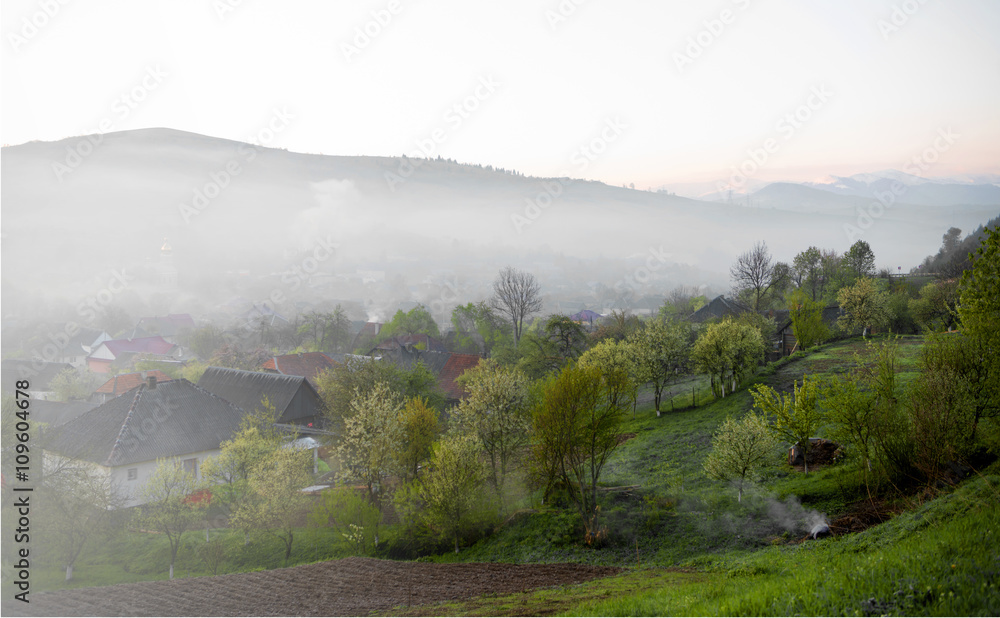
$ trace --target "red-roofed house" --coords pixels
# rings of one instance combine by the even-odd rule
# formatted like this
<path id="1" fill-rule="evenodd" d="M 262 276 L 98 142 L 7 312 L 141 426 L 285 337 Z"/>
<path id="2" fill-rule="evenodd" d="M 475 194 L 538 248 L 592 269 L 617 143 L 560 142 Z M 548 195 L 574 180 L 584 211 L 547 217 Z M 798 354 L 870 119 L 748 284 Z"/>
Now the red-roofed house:
<path id="1" fill-rule="evenodd" d="M 180 347 L 168 342 L 160 336 L 142 338 L 110 340 L 102 343 L 87 357 L 88 368 L 95 373 L 108 373 L 111 363 L 122 362 L 136 355 L 163 360 L 176 360 L 180 355 Z"/>
<path id="2" fill-rule="evenodd" d="M 469 394 L 454 381 L 461 376 L 464 371 L 476 367 L 482 358 L 477 355 L 452 353 L 438 375 L 438 383 L 450 403 L 458 402 Z"/>
<path id="3" fill-rule="evenodd" d="M 273 357 L 262 366 L 261 370 L 265 372 L 304 377 L 315 387 L 316 385 L 314 379 L 318 374 L 339 364 L 326 354 L 319 352 L 306 353 L 292 354 Z"/>
<path id="4" fill-rule="evenodd" d="M 153 370 L 116 375 L 103 384 L 96 390 L 92 399 L 98 403 L 103 403 L 118 396 L 127 391 L 137 387 L 142 384 L 148 384 L 149 378 L 155 378 L 157 383 L 167 382 L 173 380 L 170 376 L 158 370 Z"/>

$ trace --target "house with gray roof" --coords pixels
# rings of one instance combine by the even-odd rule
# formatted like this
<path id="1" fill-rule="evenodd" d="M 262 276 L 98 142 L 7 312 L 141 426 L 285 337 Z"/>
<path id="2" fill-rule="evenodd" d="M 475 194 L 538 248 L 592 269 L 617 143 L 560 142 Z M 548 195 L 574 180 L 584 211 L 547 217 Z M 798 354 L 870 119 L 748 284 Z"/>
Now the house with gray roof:
<path id="1" fill-rule="evenodd" d="M 316 390 L 305 377 L 264 372 L 256 372 L 218 367 L 209 367 L 198 381 L 198 386 L 250 412 L 259 408 L 264 397 L 274 406 L 278 414 L 278 423 L 320 427 L 324 421 L 322 400 Z"/>
<path id="2" fill-rule="evenodd" d="M 47 466 L 59 461 L 80 462 L 98 472 L 108 474 L 121 488 L 128 507 L 140 504 L 139 491 L 153 473 L 159 459 L 176 459 L 188 471 L 200 478 L 200 469 L 205 460 L 221 452 L 221 443 L 231 438 L 238 429 L 245 412 L 234 404 L 184 379 L 159 384 L 153 378 L 148 382 L 42 434 L 41 439 Z"/>

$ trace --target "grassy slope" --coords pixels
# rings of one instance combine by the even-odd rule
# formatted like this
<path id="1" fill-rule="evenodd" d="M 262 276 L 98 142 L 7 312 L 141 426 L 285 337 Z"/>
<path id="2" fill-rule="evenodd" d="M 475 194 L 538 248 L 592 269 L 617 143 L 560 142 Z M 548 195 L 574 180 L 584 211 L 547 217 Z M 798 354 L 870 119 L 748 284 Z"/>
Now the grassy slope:
<path id="1" fill-rule="evenodd" d="M 647 407 L 625 430 L 637 434 L 618 450 L 601 480 L 608 485 L 642 485 L 638 496 L 606 500 L 604 514 L 609 527 L 609 543 L 600 549 L 580 546 L 576 516 L 546 509 L 517 518 L 495 535 L 456 556 L 440 556 L 441 560 L 574 561 L 647 567 L 623 576 L 570 589 L 492 599 L 495 612 L 476 602 L 426 608 L 432 614 L 548 613 L 572 609 L 572 614 L 611 615 L 703 614 L 708 615 L 857 614 L 996 614 L 999 608 L 995 582 L 1000 574 L 1000 482 L 995 465 L 992 474 L 966 483 L 959 490 L 862 533 L 816 542 L 798 543 L 806 531 L 794 527 L 786 529 L 776 521 L 775 504 L 797 516 L 815 510 L 833 518 L 846 512 L 864 492 L 855 475 L 839 466 L 808 474 L 780 471 L 765 487 L 737 504 L 734 491 L 724 483 L 707 479 L 701 468 L 714 430 L 727 414 L 742 415 L 753 406 L 746 390 L 698 408 L 656 417 Z M 854 340 L 832 344 L 764 372 L 758 380 L 786 390 L 804 374 L 833 374 L 845 371 L 866 343 Z M 901 340 L 898 367 L 901 383 L 914 379 L 923 339 L 911 336 Z"/>
<path id="2" fill-rule="evenodd" d="M 761 490 L 736 503 L 735 491 L 726 484 L 706 478 L 701 468 L 713 431 L 727 414 L 741 415 L 753 405 L 746 390 L 705 405 L 656 417 L 646 404 L 624 430 L 637 435 L 619 448 L 602 477 L 605 485 L 641 485 L 632 494 L 609 494 L 602 508 L 609 535 L 603 547 L 582 547 L 578 515 L 537 506 L 515 516 L 498 533 L 459 553 L 431 558 L 439 561 L 582 562 L 644 567 L 622 576 L 574 587 L 406 611 L 436 614 L 546 614 L 574 609 L 579 614 L 727 614 L 974 613 L 997 614 L 996 589 L 987 583 L 998 578 L 998 479 L 995 475 L 968 483 L 953 494 L 863 533 L 824 541 L 796 544 L 803 530 L 786 530 L 773 516 L 774 505 L 796 495 L 803 509 L 815 509 L 833 517 L 845 512 L 861 491 L 853 475 L 838 467 L 804 475 L 781 471 Z M 165 539 L 134 533 L 84 552 L 72 587 L 164 578 L 168 556 Z M 854 340 L 830 345 L 766 371 L 758 380 L 786 389 L 804 374 L 841 372 L 864 343 Z M 282 549 L 278 540 L 261 538 L 244 547 L 242 538 L 227 531 L 212 531 L 227 544 L 227 558 L 220 573 L 282 567 Z M 289 565 L 342 557 L 345 550 L 328 528 L 300 531 Z M 194 551 L 204 543 L 204 531 L 188 533 L 176 569 L 180 576 L 211 574 Z M 909 337 L 902 342 L 899 369 L 905 380 L 913 375 L 922 339 Z M 55 565 L 33 570 L 34 591 L 66 587 Z M 993 554 L 976 554 L 975 547 L 993 548 Z"/>

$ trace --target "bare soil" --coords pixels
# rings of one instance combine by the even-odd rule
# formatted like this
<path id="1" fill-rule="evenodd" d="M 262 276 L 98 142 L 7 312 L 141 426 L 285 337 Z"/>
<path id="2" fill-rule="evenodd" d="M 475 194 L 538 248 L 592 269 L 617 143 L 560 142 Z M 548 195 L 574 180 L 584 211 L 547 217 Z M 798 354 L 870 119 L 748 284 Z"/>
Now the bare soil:
<path id="1" fill-rule="evenodd" d="M 32 594 L 29 605 L 14 607 L 6 604 L 5 611 L 23 611 L 22 615 L 63 616 L 357 616 L 411 606 L 453 600 L 465 600 L 488 594 L 510 594 L 539 588 L 574 584 L 619 573 L 622 569 L 575 564 L 427 563 L 399 562 L 356 557 L 339 560 L 261 572 L 135 583 Z"/>

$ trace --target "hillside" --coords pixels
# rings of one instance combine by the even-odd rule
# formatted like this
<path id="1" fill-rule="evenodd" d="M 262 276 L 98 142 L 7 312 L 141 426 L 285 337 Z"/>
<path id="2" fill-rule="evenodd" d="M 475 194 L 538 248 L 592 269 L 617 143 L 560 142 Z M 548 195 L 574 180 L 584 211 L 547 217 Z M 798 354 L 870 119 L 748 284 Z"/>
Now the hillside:
<path id="1" fill-rule="evenodd" d="M 723 283 L 731 261 L 755 240 L 766 240 L 779 259 L 788 259 L 809 244 L 845 250 L 852 242 L 843 227 L 856 223 L 855 200 L 831 194 L 833 202 L 818 202 L 800 193 L 781 199 L 799 202 L 795 209 L 748 208 L 622 188 L 581 180 L 528 178 L 473 165 L 389 157 L 353 157 L 293 153 L 167 129 L 148 129 L 5 147 L 2 154 L 3 276 L 5 284 L 43 291 L 53 297 L 79 298 L 114 271 L 141 273 L 154 266 L 165 237 L 173 248 L 181 293 L 221 302 L 235 292 L 232 273 L 240 272 L 267 291 L 283 270 L 293 267 L 322 244 L 333 244 L 336 256 L 320 263 L 319 270 L 335 277 L 364 269 L 400 274 L 408 285 L 442 272 L 489 281 L 500 263 L 513 263 L 550 279 L 611 286 L 636 272 L 651 253 L 667 255 L 652 275 L 660 290 L 679 284 Z M 985 220 L 990 207 L 960 209 L 894 209 L 864 233 L 882 265 L 913 265 L 939 244 L 942 232 L 952 225 L 971 230 Z M 462 300 L 478 300 L 478 290 L 463 290 Z M 147 296 L 156 292 L 136 283 L 132 289 Z"/>

